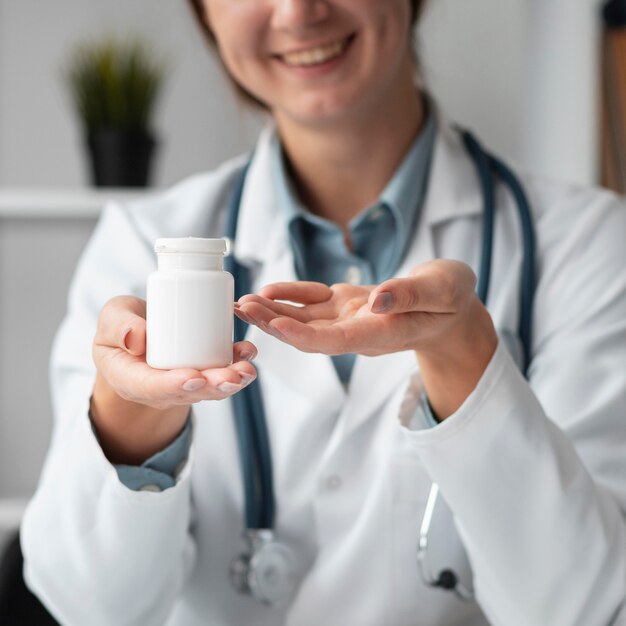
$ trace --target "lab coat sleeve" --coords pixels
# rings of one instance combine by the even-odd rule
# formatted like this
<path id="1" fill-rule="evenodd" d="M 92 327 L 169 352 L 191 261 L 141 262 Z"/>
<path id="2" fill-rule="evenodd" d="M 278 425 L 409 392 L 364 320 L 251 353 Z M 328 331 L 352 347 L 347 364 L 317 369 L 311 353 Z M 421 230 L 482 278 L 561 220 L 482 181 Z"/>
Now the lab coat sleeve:
<path id="1" fill-rule="evenodd" d="M 538 284 L 535 314 L 535 337 L 529 381 L 524 380 L 502 341 L 474 391 L 456 413 L 435 428 L 402 429 L 453 512 L 472 566 L 477 600 L 492 623 L 507 626 L 603 626 L 626 623 L 623 600 L 626 596 L 626 538 L 624 514 L 626 502 L 626 209 L 611 196 L 596 193 L 590 207 L 556 211 L 539 221 L 541 275 Z"/>
<path id="2" fill-rule="evenodd" d="M 95 371 L 91 356 L 91 347 L 99 311 L 108 299 L 121 293 L 143 296 L 146 276 L 154 267 L 149 244 L 142 239 L 126 209 L 115 204 L 107 207 L 81 259 L 71 287 L 68 313 L 55 339 L 51 367 L 51 386 L 55 419 L 52 440 L 37 490 L 26 511 L 21 530 L 27 584 L 64 626 L 89 624 L 95 626 L 160 624 L 165 621 L 194 563 L 195 545 L 189 530 L 191 513 L 190 490 L 190 470 L 193 460 L 193 443 L 190 450 L 189 459 L 175 486 L 160 493 L 134 491 L 122 484 L 114 467 L 105 457 L 91 427 L 88 412 Z"/>

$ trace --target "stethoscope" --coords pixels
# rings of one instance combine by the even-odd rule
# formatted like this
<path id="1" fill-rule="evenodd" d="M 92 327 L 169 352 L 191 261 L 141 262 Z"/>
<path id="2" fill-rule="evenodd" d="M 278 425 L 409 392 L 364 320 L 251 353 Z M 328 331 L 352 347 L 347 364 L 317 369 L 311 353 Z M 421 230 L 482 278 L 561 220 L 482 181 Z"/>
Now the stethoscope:
<path id="1" fill-rule="evenodd" d="M 238 591 L 249 594 L 262 603 L 280 605 L 292 596 L 296 584 L 294 555 L 288 547 L 277 540 L 274 533 L 275 506 L 270 445 L 260 386 L 258 380 L 232 397 L 245 501 L 245 551 L 233 560 L 230 579 Z M 528 201 L 519 180 L 503 162 L 487 153 L 469 132 L 460 130 L 464 144 L 475 165 L 479 177 L 483 199 L 482 247 L 477 292 L 484 305 L 487 301 L 491 272 L 495 211 L 495 175 L 507 186 L 515 199 L 522 229 L 523 255 L 520 289 L 520 311 L 518 334 L 522 348 L 522 372 L 526 375 L 530 360 L 532 313 L 535 285 L 535 246 L 532 215 Z M 473 600 L 473 590 L 461 584 L 456 573 L 450 569 L 444 569 L 436 576 L 427 567 L 428 536 L 439 491 L 438 484 L 432 483 L 419 533 L 417 563 L 424 585 L 452 591 L 465 600 Z M 249 161 L 236 181 L 227 214 L 225 234 L 233 243 L 236 239 L 236 228 L 244 185 L 249 165 Z M 248 269 L 236 261 L 232 254 L 226 258 L 226 269 L 234 275 L 236 298 L 251 292 L 251 281 Z M 236 342 L 244 339 L 246 327 L 242 320 L 235 318 L 234 336 Z"/>

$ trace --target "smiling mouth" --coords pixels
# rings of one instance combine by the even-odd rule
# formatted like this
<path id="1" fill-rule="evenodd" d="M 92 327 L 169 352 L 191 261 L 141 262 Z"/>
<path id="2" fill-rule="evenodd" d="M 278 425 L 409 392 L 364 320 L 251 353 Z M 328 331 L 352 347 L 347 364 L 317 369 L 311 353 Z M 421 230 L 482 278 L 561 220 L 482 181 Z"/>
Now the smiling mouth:
<path id="1" fill-rule="evenodd" d="M 355 35 L 353 34 L 343 39 L 323 46 L 322 46 L 294 52 L 278 55 L 278 58 L 288 65 L 298 67 L 308 67 L 318 65 L 329 62 L 342 55 L 353 41 Z"/>

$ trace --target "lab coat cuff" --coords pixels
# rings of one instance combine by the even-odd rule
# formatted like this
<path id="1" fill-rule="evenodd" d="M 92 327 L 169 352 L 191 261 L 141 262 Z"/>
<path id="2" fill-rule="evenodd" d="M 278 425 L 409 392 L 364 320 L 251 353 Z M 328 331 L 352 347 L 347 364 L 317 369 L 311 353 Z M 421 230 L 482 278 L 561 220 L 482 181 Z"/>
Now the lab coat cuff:
<path id="1" fill-rule="evenodd" d="M 480 413 L 480 408 L 488 399 L 491 391 L 507 366 L 515 369 L 515 366 L 503 343 L 499 341 L 494 353 L 476 386 L 457 411 L 441 422 L 437 421 L 430 408 L 425 391 L 420 389 L 418 404 L 411 420 L 401 420 L 402 428 L 417 442 L 425 442 L 434 437 L 438 441 L 455 433 L 459 430 L 465 428 L 474 416 Z"/>

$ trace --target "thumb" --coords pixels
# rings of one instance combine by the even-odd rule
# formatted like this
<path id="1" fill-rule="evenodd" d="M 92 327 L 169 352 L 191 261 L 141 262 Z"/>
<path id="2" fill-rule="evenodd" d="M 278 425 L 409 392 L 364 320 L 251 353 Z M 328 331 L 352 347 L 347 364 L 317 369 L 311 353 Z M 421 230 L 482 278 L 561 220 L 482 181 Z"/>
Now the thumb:
<path id="1" fill-rule="evenodd" d="M 120 348 L 135 356 L 139 356 L 145 353 L 146 347 L 146 335 L 145 302 L 141 299 L 128 296 L 115 297 L 104 305 L 99 317 L 97 334 L 95 341 L 101 345 Z"/>
<path id="2" fill-rule="evenodd" d="M 372 313 L 401 313 L 408 312 L 453 313 L 457 312 L 462 303 L 474 294 L 475 276 L 471 268 L 462 262 L 446 260 L 436 260 L 416 266 L 409 277 L 389 279 L 374 289 L 370 294 L 368 301 Z"/>
<path id="3" fill-rule="evenodd" d="M 134 356 L 142 356 L 146 351 L 146 323 L 145 319 L 139 317 L 133 320 L 129 320 L 130 326 L 123 331 L 122 342 L 122 347 L 127 350 L 128 353 Z"/>

